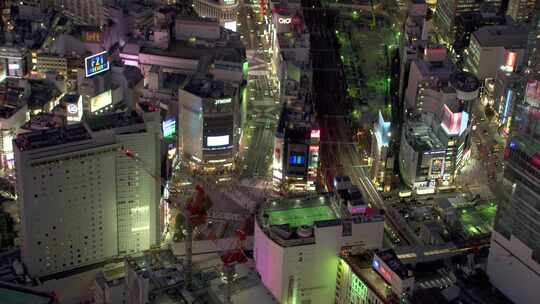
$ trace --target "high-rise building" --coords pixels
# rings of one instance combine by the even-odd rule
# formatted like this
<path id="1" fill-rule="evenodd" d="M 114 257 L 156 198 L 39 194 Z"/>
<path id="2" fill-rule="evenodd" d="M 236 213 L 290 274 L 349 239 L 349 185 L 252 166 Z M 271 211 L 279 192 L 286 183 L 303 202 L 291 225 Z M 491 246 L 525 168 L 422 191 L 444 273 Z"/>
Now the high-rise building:
<path id="1" fill-rule="evenodd" d="M 439 0 L 437 3 L 437 7 L 435 11 L 435 17 L 434 19 L 437 33 L 445 45 L 453 45 L 456 31 L 456 18 L 464 13 L 476 12 L 482 10 L 485 15 L 495 15 L 501 7 L 503 0 Z"/>
<path id="2" fill-rule="evenodd" d="M 535 5 L 531 19 L 527 44 L 527 51 L 526 56 L 527 60 L 525 73 L 531 77 L 539 80 L 540 74 L 540 39 L 537 38 L 540 36 L 540 1 L 536 1 Z"/>
<path id="3" fill-rule="evenodd" d="M 465 65 L 467 69 L 482 81 L 486 79 L 494 79 L 499 70 L 513 71 L 520 68 L 524 62 L 524 58 L 527 39 L 527 27 L 520 25 L 501 25 L 497 26 L 485 26 L 472 33 L 469 47 L 466 52 L 467 56 L 465 61 Z"/>
<path id="4" fill-rule="evenodd" d="M 82 24 L 90 25 L 99 26 L 103 25 L 104 21 L 104 5 L 103 0 L 56 0 L 55 4 L 57 9 L 58 9 L 70 17 L 76 22 Z"/>
<path id="5" fill-rule="evenodd" d="M 280 303 L 304 303 L 321 304 L 334 303 L 336 295 L 336 284 L 339 255 L 343 252 L 360 252 L 381 248 L 384 228 L 384 217 L 380 211 L 368 208 L 353 216 L 346 207 L 347 203 L 340 200 L 332 200 L 330 196 L 313 195 L 305 197 L 271 200 L 261 205 L 256 215 L 254 249 L 256 268 L 261 277 L 263 283 Z"/>
<path id="6" fill-rule="evenodd" d="M 516 304 L 530 303 L 532 299 L 540 298 L 540 238 L 540 161 L 540 90 L 537 78 L 539 72 L 538 65 L 538 27 L 540 1 L 536 1 L 536 7 L 534 11 L 532 28 L 529 34 L 528 49 L 528 66 L 525 72 L 529 79 L 525 87 L 525 93 L 518 101 L 513 111 L 510 135 L 505 151 L 505 165 L 502 188 L 504 197 L 499 204 L 492 235 L 491 245 L 487 268 L 487 272 L 493 285 L 501 291 Z"/>
<path id="7" fill-rule="evenodd" d="M 371 171 L 371 177 L 375 184 L 379 190 L 389 191 L 391 186 L 393 174 L 392 176 L 394 165 L 394 158 L 389 147 L 392 135 L 391 132 L 391 124 L 389 121 L 385 121 L 380 111 L 379 110 L 378 118 L 374 125 L 371 147 L 371 156 L 372 160 Z"/>
<path id="8" fill-rule="evenodd" d="M 179 146 L 185 157 L 191 164 L 193 169 L 204 173 L 221 174 L 229 174 L 234 167 L 234 161 L 237 154 L 240 135 L 240 88 L 238 83 L 208 79 L 194 79 L 184 88 L 179 90 L 179 119 L 180 123 L 179 136 Z"/>
<path id="9" fill-rule="evenodd" d="M 525 23 L 529 22 L 529 21 L 532 16 L 533 11 L 535 3 L 535 0 L 509 0 L 506 15 L 512 18 L 516 22 L 522 23 L 521 22 Z"/>
<path id="10" fill-rule="evenodd" d="M 434 45 L 423 49 L 423 53 L 421 57 L 411 61 L 407 85 L 404 97 L 404 104 L 406 113 L 411 113 L 432 112 L 436 109 L 433 108 L 433 90 L 438 92 L 440 88 L 445 87 L 455 69 L 455 67 L 448 57 L 446 48 L 440 45 Z M 437 102 L 439 101 L 437 96 Z"/>
<path id="11" fill-rule="evenodd" d="M 433 193 L 439 179 L 443 178 L 446 153 L 445 145 L 439 139 L 434 132 L 431 126 L 420 119 L 410 119 L 404 126 L 401 138 L 399 157 L 399 167 L 402 178 L 406 185 L 420 194 L 425 193 Z"/>
<path id="12" fill-rule="evenodd" d="M 158 112 L 145 114 L 145 121 L 137 114 L 117 113 L 94 117 L 84 122 L 63 127 L 21 134 L 14 140 L 18 197 L 21 209 L 23 246 L 22 257 L 30 275 L 37 276 L 52 274 L 103 261 L 108 258 L 134 253 L 148 248 L 159 242 L 158 211 L 160 196 L 160 130 Z"/>
<path id="13" fill-rule="evenodd" d="M 320 129 L 315 116 L 314 107 L 308 93 L 311 85 L 309 78 L 305 73 L 301 73 L 298 68 L 294 69 L 294 65 L 289 65 L 286 81 L 283 86 L 281 97 L 284 101 L 284 104 L 275 135 L 272 170 L 273 174 L 273 184 L 276 190 L 286 193 L 295 192 L 312 191 L 316 190 L 316 180 L 319 173 L 319 157 Z"/>
<path id="14" fill-rule="evenodd" d="M 410 6 L 407 16 L 407 18 L 403 25 L 403 29 L 400 41 L 399 51 L 400 53 L 400 75 L 399 92 L 398 90 L 400 104 L 404 97 L 405 90 L 408 84 L 410 67 L 411 61 L 419 58 L 423 50 L 426 46 L 428 42 L 426 21 L 427 9 L 427 4 L 419 1 Z"/>
<path id="15" fill-rule="evenodd" d="M 220 23 L 220 24 L 226 28 L 236 31 L 236 18 L 238 13 L 239 5 L 239 0 L 193 0 L 193 8 L 201 17 L 217 19 Z"/>
<path id="16" fill-rule="evenodd" d="M 535 79 L 528 87 L 528 91 L 524 103 L 518 105 L 514 111 L 511 134 L 505 152 L 505 162 L 504 181 L 509 193 L 508 197 L 500 202 L 493 232 L 487 272 L 493 284 L 515 303 L 520 304 L 530 303 L 530 299 L 535 299 L 540 297 L 540 243 L 540 209 L 538 204 L 540 197 L 540 102 Z"/>

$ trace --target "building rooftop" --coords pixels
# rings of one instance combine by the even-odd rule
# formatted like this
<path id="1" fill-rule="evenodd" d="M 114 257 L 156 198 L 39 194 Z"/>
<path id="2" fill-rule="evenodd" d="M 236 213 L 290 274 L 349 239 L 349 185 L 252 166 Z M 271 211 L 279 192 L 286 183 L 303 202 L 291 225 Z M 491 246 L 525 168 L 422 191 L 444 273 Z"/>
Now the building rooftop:
<path id="1" fill-rule="evenodd" d="M 319 195 L 294 199 L 281 199 L 272 201 L 266 209 L 265 207 L 264 214 L 268 214 L 268 223 L 270 226 L 279 225 L 288 225 L 292 228 L 303 226 L 310 226 L 318 221 L 322 221 L 336 219 L 337 217 L 330 206 L 330 202 L 326 196 L 317 196 Z"/>
<path id="2" fill-rule="evenodd" d="M 216 60 L 220 60 L 238 62 L 243 62 L 245 59 L 245 47 L 240 39 L 234 35 L 222 35 L 222 39 L 216 42 L 208 42 L 201 40 L 199 43 L 198 40 L 192 41 L 171 41 L 167 49 L 162 49 L 148 45 L 142 46 L 139 53 L 144 53 L 162 56 L 173 57 L 187 59 L 198 60 L 205 56 L 209 56 Z"/>
<path id="3" fill-rule="evenodd" d="M 444 146 L 435 134 L 432 128 L 423 122 L 421 121 L 409 121 L 407 124 L 407 128 L 405 132 L 405 136 L 410 145 L 418 152 L 426 151 L 439 150 L 444 149 Z"/>
<path id="4" fill-rule="evenodd" d="M 77 103 L 80 97 L 80 94 L 76 93 L 69 93 L 64 95 L 63 95 L 61 99 L 60 98 L 60 103 Z"/>
<path id="5" fill-rule="evenodd" d="M 32 79 L 28 80 L 30 87 L 30 95 L 28 98 L 28 104 L 30 108 L 40 108 L 57 97 L 62 93 L 56 88 L 55 84 L 49 81 L 45 80 L 40 80 Z"/>
<path id="6" fill-rule="evenodd" d="M 292 246 L 314 242 L 313 227 L 325 227 L 342 225 L 344 221 L 358 223 L 384 220 L 380 210 L 374 209 L 363 214 L 352 215 L 349 213 L 336 212 L 330 194 L 324 195 L 310 195 L 298 197 L 278 198 L 264 202 L 260 205 L 256 214 L 256 219 L 262 229 L 266 231 L 272 239 L 284 246 Z"/>
<path id="7" fill-rule="evenodd" d="M 139 278 L 144 278 L 149 280 L 150 287 L 150 291 L 157 289 L 162 289 L 179 284 L 184 283 L 184 273 L 181 271 L 182 267 L 180 262 L 173 254 L 170 250 L 158 250 L 154 251 L 150 250 L 145 252 L 142 256 L 128 258 L 125 262 L 129 270 L 134 272 Z"/>
<path id="8" fill-rule="evenodd" d="M 91 135 L 87 129 L 83 124 L 74 124 L 61 127 L 27 133 L 19 134 L 15 140 L 15 144 L 20 151 L 34 150 L 64 144 L 91 139 Z"/>
<path id="9" fill-rule="evenodd" d="M 373 269 L 372 262 L 372 255 L 349 255 L 347 256 L 342 256 L 341 258 L 352 270 L 365 285 L 370 289 L 381 299 L 391 304 L 393 299 L 397 300 L 397 297 L 393 294 L 392 290 L 391 285 L 387 282 Z"/>
<path id="10" fill-rule="evenodd" d="M 480 80 L 473 74 L 469 72 L 461 71 L 456 71 L 450 75 L 450 85 L 457 90 L 464 92 L 473 92 L 479 89 L 480 85 Z"/>
<path id="11" fill-rule="evenodd" d="M 528 28 L 522 25 L 494 25 L 492 26 L 488 26 L 482 27 L 473 33 L 473 35 L 479 43 L 481 47 L 502 47 L 512 49 L 518 49 L 525 48 L 526 46 L 528 34 Z"/>
<path id="12" fill-rule="evenodd" d="M 237 88 L 231 84 L 231 83 L 227 81 L 208 79 L 210 78 L 202 78 L 204 79 L 195 78 L 190 81 L 184 88 L 184 90 L 202 98 L 210 98 L 217 99 L 229 97 L 233 96 Z"/>
<path id="13" fill-rule="evenodd" d="M 111 113 L 100 115 L 92 116 L 85 119 L 85 122 L 88 126 L 91 131 L 100 131 L 108 129 L 119 128 L 128 126 L 136 124 L 141 124 L 145 121 L 135 112 L 121 112 L 119 113 Z"/>
<path id="14" fill-rule="evenodd" d="M 19 85 L 19 81 L 7 78 L 0 83 L 0 118 L 6 119 L 10 117 L 14 114 L 26 104 L 24 100 L 24 88 Z"/>
<path id="15" fill-rule="evenodd" d="M 304 33 L 285 32 L 287 33 L 281 33 L 277 34 L 278 41 L 280 50 L 281 49 L 294 48 L 308 48 L 310 47 L 309 42 L 309 35 L 305 33 Z"/>
<path id="16" fill-rule="evenodd" d="M 10 283 L 0 282 L 0 303 L 19 304 L 47 304 L 58 303 L 53 293 L 50 293 L 38 291 L 23 286 L 11 284 Z"/>
<path id="17" fill-rule="evenodd" d="M 123 74 L 125 77 L 127 81 L 129 87 L 132 88 L 136 86 L 139 82 L 143 80 L 144 76 L 142 74 L 139 68 L 132 66 L 128 65 L 124 65 L 126 66 L 123 66 Z"/>
<path id="18" fill-rule="evenodd" d="M 60 127 L 66 125 L 66 117 L 62 115 L 51 113 L 45 112 L 41 112 L 33 116 L 32 116 L 28 122 L 21 126 L 21 130 L 22 129 L 33 131 L 39 131 L 54 128 Z"/>
<path id="19" fill-rule="evenodd" d="M 390 267 L 392 271 L 398 275 L 401 279 L 406 279 L 410 277 L 412 277 L 412 272 L 410 272 L 408 268 L 399 259 L 395 253 L 392 249 L 388 249 L 388 250 L 381 251 L 375 254 L 384 262 L 384 263 Z"/>

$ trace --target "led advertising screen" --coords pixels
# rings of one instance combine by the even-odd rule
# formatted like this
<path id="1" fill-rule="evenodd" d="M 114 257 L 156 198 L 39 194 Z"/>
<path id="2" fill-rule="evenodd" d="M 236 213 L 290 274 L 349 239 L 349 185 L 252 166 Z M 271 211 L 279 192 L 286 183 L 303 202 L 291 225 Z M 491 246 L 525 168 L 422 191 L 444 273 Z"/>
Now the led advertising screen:
<path id="1" fill-rule="evenodd" d="M 175 136 L 176 132 L 176 121 L 174 117 L 171 117 L 171 118 L 164 120 L 162 124 L 163 137 L 166 139 L 171 139 Z"/>
<path id="2" fill-rule="evenodd" d="M 444 168 L 444 159 L 442 158 L 433 158 L 431 161 L 430 171 L 430 175 L 433 176 L 440 176 L 443 174 Z"/>
<path id="3" fill-rule="evenodd" d="M 228 135 L 225 135 L 221 136 L 208 136 L 207 139 L 207 146 L 209 147 L 213 147 L 229 145 L 230 143 L 230 136 Z"/>
<path id="4" fill-rule="evenodd" d="M 301 155 L 293 155 L 289 156 L 289 164 L 295 166 L 300 166 L 305 164 L 305 156 Z"/>
<path id="5" fill-rule="evenodd" d="M 85 58 L 85 67 L 86 77 L 90 77 L 97 74 L 107 71 L 110 67 L 110 64 L 107 56 L 107 52 L 103 52 Z"/>
<path id="6" fill-rule="evenodd" d="M 111 104 L 112 104 L 112 90 L 109 90 L 96 96 L 90 99 L 90 110 L 91 112 L 95 112 Z"/>
<path id="7" fill-rule="evenodd" d="M 237 30 L 237 26 L 236 21 L 233 21 L 229 22 L 225 22 L 224 27 L 227 29 L 232 30 L 230 31 L 236 32 Z"/>

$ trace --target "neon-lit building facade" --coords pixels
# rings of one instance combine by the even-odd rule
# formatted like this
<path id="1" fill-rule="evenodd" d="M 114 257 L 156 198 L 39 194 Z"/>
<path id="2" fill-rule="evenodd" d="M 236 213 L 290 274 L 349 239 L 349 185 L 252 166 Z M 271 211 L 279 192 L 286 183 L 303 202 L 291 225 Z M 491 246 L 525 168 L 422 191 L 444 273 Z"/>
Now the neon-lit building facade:
<path id="1" fill-rule="evenodd" d="M 237 154 L 240 135 L 240 88 L 238 84 L 233 82 L 205 79 L 191 81 L 185 88 L 179 90 L 179 138 L 178 143 L 184 157 L 190 164 L 192 170 L 206 174 L 229 175 L 234 168 L 234 160 Z"/>
<path id="2" fill-rule="evenodd" d="M 363 303 L 387 303 L 387 302 L 393 294 L 389 291 L 391 289 L 390 285 L 385 282 L 381 279 L 373 282 L 368 281 L 368 278 L 366 274 L 370 273 L 370 267 L 360 267 L 356 262 L 354 257 L 342 256 L 339 260 L 337 269 L 336 304 Z M 371 277 L 376 278 L 376 276 Z"/>
<path id="3" fill-rule="evenodd" d="M 503 185 L 508 197 L 499 203 L 492 238 L 487 270 L 491 282 L 510 299 L 515 303 L 520 304 L 530 303 L 530 299 L 540 298 L 540 244 L 540 211 L 538 207 L 540 200 L 540 104 L 536 98 L 536 88 L 530 82 L 525 100 L 516 106 L 514 114 L 510 136 L 505 151 L 505 164 Z"/>
<path id="4" fill-rule="evenodd" d="M 400 173 L 403 180 L 407 186 L 421 194 L 434 192 L 438 182 L 441 180 L 445 172 L 445 165 L 446 151 L 445 146 L 436 135 L 431 125 L 425 122 L 420 118 L 416 118 L 407 122 L 404 127 L 401 139 L 399 158 Z"/>
<path id="5" fill-rule="evenodd" d="M 448 105 L 444 104 L 441 111 L 440 118 L 434 122 L 434 129 L 440 141 L 446 149 L 444 165 L 443 181 L 446 183 L 452 183 L 457 174 L 459 169 L 462 167 L 470 152 L 470 138 L 471 122 L 469 118 L 469 114 L 465 111 L 452 111 Z"/>
<path id="6" fill-rule="evenodd" d="M 371 151 L 372 162 L 371 169 L 371 177 L 375 184 L 379 190 L 390 191 L 391 189 L 392 175 L 394 159 L 389 153 L 390 152 L 389 148 L 392 135 L 391 132 L 391 124 L 389 121 L 385 121 L 380 111 L 379 111 L 377 120 L 374 127 L 372 140 Z"/>
<path id="7" fill-rule="evenodd" d="M 312 191 L 316 191 L 316 182 L 319 175 L 319 156 L 320 130 L 315 123 L 293 126 L 280 123 L 274 140 L 274 147 L 272 171 L 273 173 L 273 183 L 275 190 L 285 193 L 301 192 Z"/>
<path id="8" fill-rule="evenodd" d="M 193 0 L 193 7 L 195 10 L 201 17 L 217 19 L 220 23 L 220 24 L 226 28 L 236 31 L 236 19 L 238 12 L 239 4 L 239 0 Z"/>

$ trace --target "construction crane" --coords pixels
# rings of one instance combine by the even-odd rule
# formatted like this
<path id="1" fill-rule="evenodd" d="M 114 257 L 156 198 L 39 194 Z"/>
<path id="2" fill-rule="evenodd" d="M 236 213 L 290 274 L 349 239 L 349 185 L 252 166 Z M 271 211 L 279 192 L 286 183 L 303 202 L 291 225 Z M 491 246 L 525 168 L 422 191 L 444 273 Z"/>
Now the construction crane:
<path id="1" fill-rule="evenodd" d="M 184 220 L 184 227 L 186 231 L 185 240 L 185 282 L 188 290 L 192 289 L 193 269 L 193 230 L 205 224 L 208 217 L 208 211 L 213 205 L 212 201 L 201 185 L 196 185 L 194 195 L 189 198 L 181 209 Z M 228 248 L 221 253 L 220 258 L 223 264 L 223 272 L 227 281 L 227 286 L 225 290 L 224 304 L 232 304 L 231 300 L 232 294 L 232 284 L 236 265 L 246 263 L 248 260 L 244 252 L 246 247 L 246 235 L 245 230 L 238 228 L 235 232 L 235 238 Z M 138 157 L 134 152 L 128 149 L 123 150 L 125 156 L 140 163 L 147 173 L 166 187 L 167 183 L 162 178 L 157 177 L 144 166 L 144 161 Z M 216 238 L 210 238 L 213 243 L 217 244 Z M 248 227 L 244 223 L 244 229 Z"/>
<path id="2" fill-rule="evenodd" d="M 235 240 L 231 244 L 228 250 L 224 251 L 221 258 L 223 265 L 223 271 L 225 275 L 227 282 L 224 299 L 224 304 L 232 304 L 231 298 L 232 296 L 232 283 L 234 279 L 235 266 L 239 264 L 243 264 L 247 262 L 247 258 L 244 252 L 245 248 L 246 239 L 246 235 L 244 231 L 238 228 L 235 232 Z"/>
<path id="3" fill-rule="evenodd" d="M 193 196 L 189 198 L 183 206 L 178 206 L 184 219 L 183 223 L 186 232 L 185 239 L 185 250 L 186 254 L 185 269 L 185 279 L 187 288 L 191 290 L 192 284 L 192 252 L 193 232 L 194 228 L 200 226 L 206 222 L 207 216 L 207 211 L 212 207 L 212 202 L 201 185 L 197 185 Z M 160 177 L 156 176 L 145 166 L 145 162 L 141 159 L 132 151 L 128 149 L 123 149 L 122 152 L 125 156 L 138 162 L 145 171 L 165 188 L 168 188 L 168 183 Z"/>

